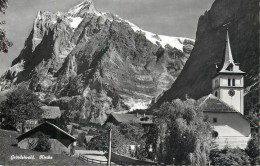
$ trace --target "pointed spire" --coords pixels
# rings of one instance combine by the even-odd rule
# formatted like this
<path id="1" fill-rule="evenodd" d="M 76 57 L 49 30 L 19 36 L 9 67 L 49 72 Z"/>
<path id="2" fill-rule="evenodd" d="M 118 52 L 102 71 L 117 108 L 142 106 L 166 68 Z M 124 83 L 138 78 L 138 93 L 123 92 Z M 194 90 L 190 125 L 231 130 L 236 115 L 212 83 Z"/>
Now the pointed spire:
<path id="1" fill-rule="evenodd" d="M 225 62 L 234 63 L 234 62 L 231 50 L 230 42 L 229 37 L 228 31 L 227 29 L 226 43 L 225 58 Z"/>
<path id="2" fill-rule="evenodd" d="M 232 64 L 232 66 L 236 66 L 235 65 L 232 54 L 230 43 L 228 29 L 227 30 L 226 43 L 225 54 L 224 65 L 223 63 L 222 71 L 225 70 Z"/>
<path id="3" fill-rule="evenodd" d="M 225 72 L 232 73 L 230 72 L 235 73 L 245 73 L 240 70 L 238 65 L 234 63 L 234 60 L 232 54 L 230 43 L 228 30 L 227 28 L 226 42 L 224 62 L 222 69 L 219 71 L 220 73 Z"/>

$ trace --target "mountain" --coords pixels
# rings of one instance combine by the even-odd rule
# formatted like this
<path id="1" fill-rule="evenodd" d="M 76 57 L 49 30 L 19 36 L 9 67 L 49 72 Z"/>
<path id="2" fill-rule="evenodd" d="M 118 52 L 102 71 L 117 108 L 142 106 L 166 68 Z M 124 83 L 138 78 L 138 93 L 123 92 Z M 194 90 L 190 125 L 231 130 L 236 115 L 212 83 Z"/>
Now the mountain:
<path id="1" fill-rule="evenodd" d="M 240 67 L 242 71 L 246 72 L 245 79 L 245 107 L 246 111 L 259 105 L 259 67 L 260 69 L 259 60 L 259 0 L 215 0 L 210 10 L 205 12 L 205 14 L 200 17 L 198 23 L 195 45 L 190 57 L 180 75 L 169 90 L 164 93 L 164 94 L 153 107 L 158 107 L 164 102 L 179 98 L 183 99 L 187 96 L 196 99 L 200 98 L 211 93 L 211 77 L 216 74 L 216 65 L 224 64 L 223 63 L 226 33 L 226 28 L 225 24 L 228 24 L 232 52 L 236 63 L 240 63 Z"/>
<path id="2" fill-rule="evenodd" d="M 41 100 L 49 105 L 58 106 L 63 110 L 68 110 L 75 115 L 80 114 L 81 118 L 86 119 L 91 122 L 98 123 L 103 122 L 108 113 L 117 111 L 126 112 L 138 109 L 144 109 L 148 107 L 151 102 L 155 102 L 160 95 L 165 91 L 169 89 L 182 70 L 194 46 L 194 41 L 186 38 L 164 36 L 145 31 L 130 22 L 110 13 L 103 13 L 96 10 L 91 0 L 85 0 L 84 2 L 72 8 L 66 13 L 57 12 L 53 13 L 46 11 L 39 11 L 35 20 L 30 34 L 25 43 L 25 45 L 19 56 L 12 62 L 12 66 L 1 78 L 0 86 L 1 91 L 11 89 L 20 85 L 25 85 L 30 89 L 40 96 Z"/>

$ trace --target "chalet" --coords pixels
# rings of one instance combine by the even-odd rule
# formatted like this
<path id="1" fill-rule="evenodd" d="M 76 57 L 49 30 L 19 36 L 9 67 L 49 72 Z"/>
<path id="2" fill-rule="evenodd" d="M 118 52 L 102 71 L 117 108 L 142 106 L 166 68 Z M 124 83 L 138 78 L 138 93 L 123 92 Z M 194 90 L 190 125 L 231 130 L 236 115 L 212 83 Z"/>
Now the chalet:
<path id="1" fill-rule="evenodd" d="M 39 114 L 39 118 L 35 119 L 30 119 L 26 120 L 24 124 L 20 123 L 17 124 L 17 130 L 21 132 L 26 132 L 34 128 L 39 125 L 40 121 L 46 121 L 53 122 L 56 118 L 60 118 L 61 114 L 59 107 L 49 106 L 41 106 L 43 107 L 39 107 L 43 110 L 43 112 L 40 116 Z"/>
<path id="2" fill-rule="evenodd" d="M 238 147 L 245 150 L 248 141 L 251 137 L 251 128 L 253 125 L 244 115 L 244 72 L 239 69 L 239 65 L 234 62 L 231 50 L 228 32 L 227 31 L 226 41 L 226 45 L 224 59 L 224 63 L 217 73 L 212 79 L 212 93 L 199 105 L 204 109 L 204 113 L 208 120 L 212 125 L 214 129 L 214 136 L 217 144 L 222 148 L 227 145 L 231 147 Z"/>
<path id="3" fill-rule="evenodd" d="M 151 115 L 139 115 L 138 113 L 136 114 L 125 114 L 111 113 L 108 117 L 104 124 L 105 125 L 107 123 L 112 123 L 116 125 L 119 125 L 121 123 L 131 123 L 142 124 L 143 126 L 147 126 L 148 124 L 148 126 L 153 124 L 152 117 Z"/>
<path id="4" fill-rule="evenodd" d="M 65 153 L 69 153 L 70 151 L 70 147 L 74 145 L 72 145 L 76 140 L 77 139 L 66 132 L 55 125 L 49 122 L 45 122 L 21 135 L 18 138 L 17 136 L 18 146 L 19 147 L 23 149 L 28 149 L 32 147 L 32 145 L 35 145 L 35 142 L 41 138 L 36 137 L 38 132 L 40 132 L 44 134 L 49 136 L 49 140 L 51 144 L 51 152 L 57 154 Z"/>

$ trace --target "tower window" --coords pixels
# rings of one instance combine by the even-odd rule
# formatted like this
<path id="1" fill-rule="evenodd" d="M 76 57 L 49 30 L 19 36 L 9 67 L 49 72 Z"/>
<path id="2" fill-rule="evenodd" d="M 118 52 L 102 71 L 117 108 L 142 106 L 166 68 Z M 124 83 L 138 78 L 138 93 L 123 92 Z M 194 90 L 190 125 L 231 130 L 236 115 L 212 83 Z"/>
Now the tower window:
<path id="1" fill-rule="evenodd" d="M 213 123 L 217 123 L 217 118 L 213 118 Z"/>
<path id="2" fill-rule="evenodd" d="M 232 84 L 234 87 L 235 85 L 235 79 L 233 77 Z"/>
<path id="3" fill-rule="evenodd" d="M 232 79 L 228 78 L 228 86 L 231 86 L 231 80 Z"/>

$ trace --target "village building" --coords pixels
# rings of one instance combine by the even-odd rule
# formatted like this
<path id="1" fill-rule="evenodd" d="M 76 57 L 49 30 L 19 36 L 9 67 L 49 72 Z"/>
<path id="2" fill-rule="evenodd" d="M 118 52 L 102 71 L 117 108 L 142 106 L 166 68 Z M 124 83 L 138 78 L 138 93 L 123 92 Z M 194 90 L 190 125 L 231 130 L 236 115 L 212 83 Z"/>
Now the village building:
<path id="1" fill-rule="evenodd" d="M 71 146 L 75 146 L 72 144 L 75 144 L 76 138 L 72 136 L 57 126 L 49 122 L 45 122 L 21 135 L 18 138 L 17 136 L 18 146 L 22 149 L 27 149 L 34 148 L 31 146 L 34 146 L 38 139 L 42 139 L 37 137 L 37 133 L 41 132 L 42 133 L 48 136 L 49 136 L 49 141 L 51 145 L 51 147 L 50 151 L 55 154 L 61 154 L 63 153 L 70 154 L 70 152 Z"/>
<path id="2" fill-rule="evenodd" d="M 108 123 L 113 123 L 114 125 L 118 125 L 122 123 L 130 123 L 141 124 L 143 126 L 148 126 L 153 124 L 152 117 L 151 115 L 147 115 L 143 114 L 143 115 L 136 113 L 138 114 L 125 114 L 111 113 L 108 117 L 104 124 L 104 125 Z"/>
<path id="3" fill-rule="evenodd" d="M 227 31 L 226 44 L 224 62 L 223 66 L 212 79 L 212 92 L 199 106 L 203 107 L 204 113 L 208 120 L 214 128 L 213 136 L 215 137 L 215 140 L 220 149 L 225 147 L 226 145 L 233 148 L 238 147 L 242 149 L 246 149 L 247 143 L 251 137 L 251 128 L 253 125 L 244 115 L 244 72 L 239 69 L 239 65 L 234 62 L 231 50 L 229 36 Z"/>
<path id="4" fill-rule="evenodd" d="M 35 119 L 29 119 L 27 120 L 23 123 L 19 123 L 16 125 L 17 131 L 22 132 L 26 132 L 34 128 L 40 124 L 40 122 L 49 121 L 49 122 L 53 122 L 55 119 L 60 118 L 61 114 L 59 107 L 52 106 L 48 106 L 47 105 L 40 107 L 43 111 L 43 112 L 40 116 L 39 114 L 39 118 Z"/>

